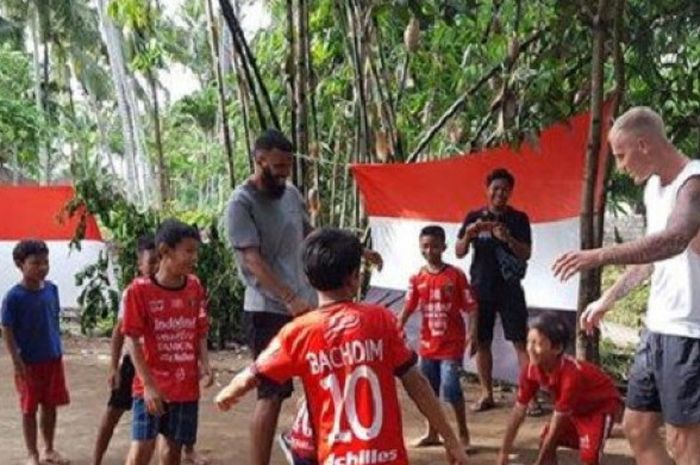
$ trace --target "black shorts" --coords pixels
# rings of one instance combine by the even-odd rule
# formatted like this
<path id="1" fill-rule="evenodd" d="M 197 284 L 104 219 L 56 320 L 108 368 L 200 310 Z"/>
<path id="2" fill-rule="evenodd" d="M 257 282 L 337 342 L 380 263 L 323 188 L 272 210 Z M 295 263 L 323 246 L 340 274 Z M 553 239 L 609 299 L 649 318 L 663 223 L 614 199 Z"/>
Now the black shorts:
<path id="1" fill-rule="evenodd" d="M 244 316 L 248 337 L 249 345 L 255 359 L 267 347 L 269 343 L 284 325 L 293 320 L 290 316 L 269 312 L 255 312 L 245 311 Z M 276 398 L 283 399 L 291 397 L 293 390 L 293 385 L 291 380 L 282 384 L 278 384 L 266 379 L 262 379 L 257 389 L 257 395 L 258 399 Z"/>
<path id="2" fill-rule="evenodd" d="M 700 339 L 661 334 L 645 331 L 638 346 L 629 376 L 626 405 L 630 410 L 661 413 L 665 423 L 677 426 L 700 425 Z"/>
<path id="3" fill-rule="evenodd" d="M 132 385 L 135 374 L 135 369 L 133 364 L 129 355 L 125 354 L 122 359 L 119 369 L 119 383 L 117 387 L 111 391 L 111 394 L 108 402 L 108 406 L 116 409 L 127 410 L 131 409 L 133 400 L 132 397 Z"/>
<path id="4" fill-rule="evenodd" d="M 527 338 L 527 334 L 528 314 L 526 306 L 524 292 L 521 286 L 512 286 L 505 292 L 497 293 L 492 300 L 478 300 L 477 332 L 478 342 L 481 344 L 490 344 L 493 340 L 496 314 L 500 314 L 504 335 L 506 340 L 516 343 L 525 342 Z"/>

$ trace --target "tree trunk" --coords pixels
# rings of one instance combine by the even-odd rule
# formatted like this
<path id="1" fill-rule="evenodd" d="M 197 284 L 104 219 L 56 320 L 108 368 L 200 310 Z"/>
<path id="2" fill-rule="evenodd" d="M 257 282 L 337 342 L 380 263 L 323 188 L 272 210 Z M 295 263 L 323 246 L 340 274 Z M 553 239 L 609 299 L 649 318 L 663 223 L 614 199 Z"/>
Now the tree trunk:
<path id="1" fill-rule="evenodd" d="M 37 8 L 33 13 L 31 19 L 32 48 L 33 47 L 32 59 L 34 74 L 34 94 L 36 107 L 44 122 L 47 121 L 44 109 L 44 89 L 42 89 L 42 68 L 40 60 L 39 41 L 40 32 L 39 29 L 39 12 Z M 48 163 L 48 152 L 46 146 L 43 141 L 39 143 L 39 152 L 40 172 L 39 181 L 41 185 L 47 184 L 47 177 L 45 177 L 45 168 Z"/>
<path id="2" fill-rule="evenodd" d="M 309 155 L 308 118 L 308 104 L 307 100 L 308 80 L 307 54 L 306 49 L 308 30 L 308 9 L 306 4 L 306 0 L 298 0 L 296 11 L 296 28 L 295 57 L 295 73 L 296 79 L 294 87 L 295 95 L 296 125 L 295 130 L 297 146 L 296 147 L 297 152 L 305 155 Z M 306 167 L 306 163 L 303 158 L 298 157 L 296 162 L 297 168 L 297 187 L 305 194 L 307 190 Z"/>
<path id="3" fill-rule="evenodd" d="M 227 102 L 225 91 L 220 51 L 219 46 L 219 42 L 215 24 L 212 1 L 210 0 L 205 0 L 205 5 L 207 17 L 207 22 L 209 27 L 212 58 L 212 62 L 216 78 L 219 100 L 219 109 L 221 120 L 221 133 L 222 141 L 226 155 L 227 165 L 229 176 L 229 180 L 231 188 L 235 188 L 234 156 L 228 121 Z"/>
<path id="4" fill-rule="evenodd" d="M 288 100 L 291 110 L 290 114 L 291 126 L 291 137 L 293 146 L 296 151 L 298 144 L 296 130 L 297 124 L 296 124 L 295 85 L 296 79 L 295 46 L 294 9 L 293 0 L 286 0 L 286 32 L 287 50 L 285 66 L 285 80 Z M 295 161 L 293 168 L 293 182 L 298 185 L 298 167 Z"/>
<path id="5" fill-rule="evenodd" d="M 593 40 L 591 82 L 590 115 L 591 119 L 590 124 L 586 155 L 581 214 L 580 235 L 582 250 L 593 248 L 595 235 L 594 230 L 595 196 L 598 176 L 599 156 L 601 144 L 601 130 L 603 106 L 604 80 L 605 44 L 608 8 L 608 0 L 599 0 L 597 13 L 593 21 Z M 587 305 L 598 297 L 595 293 L 596 288 L 595 281 L 595 273 L 591 270 L 581 272 L 576 323 L 576 354 L 578 358 L 588 360 L 598 360 L 598 336 L 588 337 L 580 327 L 580 317 Z"/>
<path id="6" fill-rule="evenodd" d="M 232 61 L 235 71 L 237 86 L 237 93 L 242 115 L 244 135 L 245 145 L 245 150 L 248 156 L 248 163 L 250 172 L 252 173 L 254 169 L 254 161 L 252 151 L 253 148 L 250 134 L 251 130 L 249 114 L 250 114 L 248 92 L 245 79 L 242 72 L 238 57 L 234 53 Z"/>
<path id="7" fill-rule="evenodd" d="M 262 130 L 267 129 L 267 124 L 263 109 L 256 90 L 256 84 L 258 86 L 267 107 L 273 126 L 278 129 L 281 129 L 280 123 L 266 87 L 263 81 L 254 56 L 250 50 L 247 43 L 236 14 L 229 0 L 219 0 L 222 13 L 231 32 L 236 53 L 240 59 L 242 68 L 245 73 L 249 88 L 252 95 L 260 125 Z M 255 76 L 255 81 L 251 73 L 251 68 Z"/>
<path id="8" fill-rule="evenodd" d="M 362 16 L 361 12 L 355 8 L 353 0 L 348 0 L 347 9 L 348 20 L 351 32 L 351 50 L 355 71 L 355 91 L 358 99 L 359 111 L 359 122 L 358 145 L 359 162 L 369 162 L 369 150 L 371 135 L 367 104 L 366 90 L 365 85 L 366 81 L 364 73 L 364 57 Z M 356 207 L 356 220 L 359 221 L 359 214 Z"/>
<path id="9" fill-rule="evenodd" d="M 20 166 L 17 148 L 10 146 L 11 157 L 12 161 L 12 184 L 16 186 L 19 184 L 20 172 Z"/>
<path id="10" fill-rule="evenodd" d="M 163 149 L 159 108 L 159 100 L 157 92 L 157 85 L 153 70 L 149 70 L 146 77 L 149 85 L 153 107 L 152 109 L 153 113 L 152 115 L 154 127 L 155 144 L 157 157 L 158 171 L 159 199 L 161 207 L 165 206 L 169 199 L 169 177 Z"/>
<path id="11" fill-rule="evenodd" d="M 126 163 L 126 192 L 129 199 L 139 203 L 143 206 L 147 206 L 149 201 L 138 166 L 142 161 L 147 163 L 136 125 L 138 124 L 133 117 L 136 113 L 134 109 L 135 103 L 133 91 L 127 78 L 121 35 L 109 16 L 106 9 L 108 0 L 97 0 L 97 9 L 101 31 L 107 50 L 110 66 L 109 66 L 115 90 L 118 110 L 120 117 L 125 148 L 124 156 Z"/>
<path id="12" fill-rule="evenodd" d="M 43 89 L 42 96 L 44 115 L 44 119 L 49 125 L 51 124 L 50 117 L 49 99 L 50 79 L 49 69 L 50 65 L 50 55 L 49 53 L 50 45 L 47 39 L 43 44 L 43 72 L 42 85 Z M 53 164 L 50 138 L 46 138 L 44 142 L 45 148 L 44 150 L 46 158 L 44 169 L 44 174 L 45 184 L 50 184 L 52 176 L 52 164 Z"/>

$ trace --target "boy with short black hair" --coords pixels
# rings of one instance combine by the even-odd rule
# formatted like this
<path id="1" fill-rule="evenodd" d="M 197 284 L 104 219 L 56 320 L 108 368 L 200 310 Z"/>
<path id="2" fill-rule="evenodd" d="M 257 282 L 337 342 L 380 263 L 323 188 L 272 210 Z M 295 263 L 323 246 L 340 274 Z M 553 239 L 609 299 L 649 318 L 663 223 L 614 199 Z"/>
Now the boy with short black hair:
<path id="1" fill-rule="evenodd" d="M 467 460 L 462 446 L 450 427 L 427 381 L 415 367 L 416 355 L 406 346 L 394 315 L 383 307 L 353 302 L 360 280 L 361 243 L 353 234 L 335 229 L 321 229 L 305 239 L 302 258 L 306 275 L 319 296 L 319 308 L 301 316 L 285 325 L 253 365 L 237 375 L 215 398 L 221 409 L 227 410 L 263 379 L 277 383 L 299 376 L 303 383 L 316 442 L 318 463 L 381 463 L 387 465 L 407 465 L 407 456 L 403 440 L 400 411 L 394 377 L 399 377 L 414 402 L 444 438 L 448 458 L 451 463 L 466 464 Z"/>
<path id="2" fill-rule="evenodd" d="M 200 238 L 197 229 L 174 219 L 168 219 L 161 224 L 156 233 L 155 243 L 160 260 L 158 270 L 154 275 L 135 279 L 126 291 L 123 331 L 127 338 L 129 349 L 137 374 L 133 387 L 133 401 L 132 445 L 127 464 L 133 465 L 147 465 L 152 457 L 158 435 L 164 439 L 159 449 L 161 465 L 180 465 L 182 446 L 195 443 L 198 420 L 199 378 L 206 378 L 205 386 L 211 385 L 213 381 L 208 359 L 207 342 L 208 325 L 206 307 L 206 292 L 193 271 L 196 263 Z"/>
<path id="3" fill-rule="evenodd" d="M 60 304 L 57 286 L 45 279 L 49 271 L 49 251 L 45 242 L 38 240 L 22 240 L 13 249 L 13 260 L 22 273 L 22 280 L 7 292 L 2 303 L 1 318 L 3 338 L 14 365 L 14 382 L 19 395 L 24 437 L 29 456 L 26 465 L 52 464 L 63 465 L 70 463 L 54 449 L 54 441 L 56 421 L 56 408 L 70 403 L 65 381 L 59 323 Z M 37 423 L 36 414 L 41 406 L 40 422 L 45 448 L 40 457 L 37 446 Z"/>
<path id="4" fill-rule="evenodd" d="M 122 331 L 122 324 L 124 313 L 124 296 L 122 296 L 116 322 L 113 329 L 111 339 L 111 354 L 110 372 L 108 381 L 111 391 L 106 410 L 101 421 L 95 446 L 93 461 L 94 465 L 101 465 L 103 458 L 113 434 L 114 429 L 124 413 L 131 409 L 133 401 L 132 394 L 132 386 L 135 370 L 129 354 L 122 351 L 124 343 L 124 335 Z M 140 236 L 137 240 L 137 272 L 140 277 L 149 277 L 156 272 L 158 260 L 153 233 Z"/>
<path id="5" fill-rule="evenodd" d="M 570 332 L 559 316 L 552 312 L 545 312 L 531 321 L 528 335 L 527 348 L 530 361 L 520 375 L 517 402 L 513 408 L 498 459 L 498 465 L 506 465 L 517 433 L 526 415 L 527 406 L 540 388 L 549 391 L 554 401 L 554 410 L 550 422 L 543 430 L 536 465 L 552 465 L 557 463 L 556 449 L 560 446 L 579 450 L 581 460 L 584 465 L 599 465 L 605 443 L 610 434 L 614 421 L 623 409 L 620 395 L 612 379 L 598 367 L 591 363 L 577 360 L 564 353 L 570 339 Z"/>
<path id="6" fill-rule="evenodd" d="M 430 382 L 435 394 L 450 404 L 454 411 L 462 444 L 467 448 L 471 444 L 466 419 L 465 401 L 459 378 L 466 349 L 471 344 L 463 316 L 476 311 L 476 302 L 465 274 L 457 268 L 442 261 L 442 255 L 446 248 L 444 228 L 436 225 L 429 225 L 422 229 L 419 236 L 419 248 L 427 264 L 411 277 L 404 308 L 399 318 L 400 327 L 403 328 L 411 315 L 417 310 L 421 311 L 422 317 L 419 353 L 421 357 L 420 368 L 423 374 Z M 428 424 L 426 435 L 417 441 L 416 447 L 424 447 L 440 444 L 440 439 L 436 430 Z M 470 324 L 470 331 L 475 339 L 476 324 Z"/>

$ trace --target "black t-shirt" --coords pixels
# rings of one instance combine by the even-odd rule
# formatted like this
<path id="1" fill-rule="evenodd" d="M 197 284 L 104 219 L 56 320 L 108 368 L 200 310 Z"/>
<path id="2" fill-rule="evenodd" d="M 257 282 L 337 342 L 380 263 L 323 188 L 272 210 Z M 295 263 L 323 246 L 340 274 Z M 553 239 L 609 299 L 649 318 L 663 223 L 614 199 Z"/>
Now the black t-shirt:
<path id="1" fill-rule="evenodd" d="M 471 284 L 475 289 L 479 300 L 494 300 L 498 293 L 508 292 L 510 286 L 520 286 L 519 282 L 506 282 L 502 277 L 496 255 L 496 248 L 500 247 L 514 255 L 511 249 L 504 243 L 493 237 L 490 232 L 484 232 L 472 240 L 471 245 L 475 249 L 470 270 Z M 514 239 L 531 245 L 531 229 L 529 219 L 525 213 L 508 206 L 503 213 L 495 214 L 486 207 L 471 211 L 467 214 L 457 236 L 462 239 L 468 226 L 480 219 L 484 221 L 496 221 L 504 223 Z"/>

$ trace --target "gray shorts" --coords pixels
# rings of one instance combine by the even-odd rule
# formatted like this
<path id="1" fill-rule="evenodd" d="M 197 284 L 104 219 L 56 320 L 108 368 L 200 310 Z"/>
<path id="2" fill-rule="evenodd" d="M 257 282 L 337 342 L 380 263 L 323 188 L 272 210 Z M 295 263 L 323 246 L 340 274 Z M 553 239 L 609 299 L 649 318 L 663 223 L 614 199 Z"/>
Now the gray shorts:
<path id="1" fill-rule="evenodd" d="M 686 426 L 700 424 L 700 339 L 661 334 L 645 331 L 638 346 L 630 372 L 626 405 L 630 410 L 661 413 L 665 423 L 677 426 Z"/>

